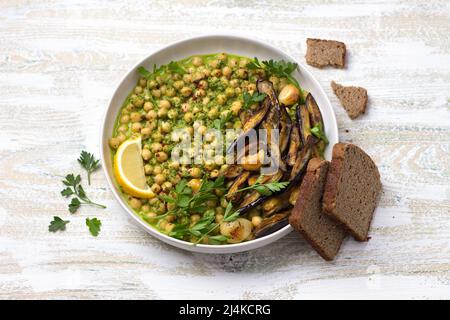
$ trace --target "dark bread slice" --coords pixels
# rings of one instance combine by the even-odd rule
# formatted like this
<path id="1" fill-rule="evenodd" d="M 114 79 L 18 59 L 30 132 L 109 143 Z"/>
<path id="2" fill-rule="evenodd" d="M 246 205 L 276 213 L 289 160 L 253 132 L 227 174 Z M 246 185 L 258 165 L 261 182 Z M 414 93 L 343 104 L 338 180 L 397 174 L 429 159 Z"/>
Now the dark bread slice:
<path id="1" fill-rule="evenodd" d="M 342 42 L 332 40 L 312 39 L 308 38 L 306 42 L 307 42 L 307 51 L 305 56 L 307 64 L 320 68 L 327 66 L 333 66 L 339 68 L 345 68 L 346 45 Z"/>
<path id="2" fill-rule="evenodd" d="M 354 119 L 365 112 L 367 104 L 368 99 L 367 90 L 361 87 L 347 86 L 343 86 L 332 81 L 331 86 L 335 94 L 338 98 L 344 108 L 351 119 Z"/>
<path id="3" fill-rule="evenodd" d="M 328 161 L 317 158 L 314 158 L 309 161 L 306 173 L 301 185 L 298 198 L 292 211 L 289 221 L 293 228 L 300 232 L 320 255 L 326 260 L 333 260 L 338 252 L 346 233 L 345 229 L 322 212 L 322 195 L 329 165 Z"/>
<path id="4" fill-rule="evenodd" d="M 379 172 L 377 167 L 371 158 L 361 149 L 354 144 L 338 143 L 333 146 L 333 155 L 325 186 L 325 190 L 323 198 L 323 211 L 346 227 L 356 240 L 361 241 L 368 241 L 368 233 L 375 208 L 378 202 L 381 189 L 381 184 Z"/>

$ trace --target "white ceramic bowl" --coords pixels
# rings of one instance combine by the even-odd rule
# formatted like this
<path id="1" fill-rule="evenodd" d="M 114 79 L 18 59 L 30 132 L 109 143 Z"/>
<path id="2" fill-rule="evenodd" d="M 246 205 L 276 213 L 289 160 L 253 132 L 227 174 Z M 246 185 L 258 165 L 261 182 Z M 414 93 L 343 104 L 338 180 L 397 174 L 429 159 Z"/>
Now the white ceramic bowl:
<path id="1" fill-rule="evenodd" d="M 141 227 L 153 236 L 173 246 L 194 252 L 211 253 L 232 253 L 245 251 L 257 248 L 273 242 L 288 234 L 292 229 L 290 225 L 264 237 L 243 243 L 223 245 L 196 245 L 170 237 L 157 231 L 145 222 L 129 207 L 119 189 L 113 174 L 111 154 L 108 141 L 112 134 L 115 120 L 123 102 L 136 84 L 139 77 L 137 70 L 138 66 L 144 66 L 151 70 L 152 66 L 166 64 L 172 60 L 179 60 L 193 55 L 225 52 L 250 57 L 257 57 L 261 60 L 273 59 L 297 62 L 299 66 L 298 70 L 293 74 L 303 88 L 312 93 L 322 112 L 326 133 L 330 143 L 325 153 L 327 159 L 331 158 L 331 148 L 338 140 L 338 133 L 335 115 L 328 99 L 322 88 L 307 69 L 286 53 L 268 44 L 252 39 L 227 35 L 209 35 L 183 40 L 166 46 L 150 55 L 135 65 L 122 79 L 114 92 L 104 116 L 101 131 L 101 157 L 105 174 L 109 185 L 114 195 L 128 215 L 132 217 Z"/>

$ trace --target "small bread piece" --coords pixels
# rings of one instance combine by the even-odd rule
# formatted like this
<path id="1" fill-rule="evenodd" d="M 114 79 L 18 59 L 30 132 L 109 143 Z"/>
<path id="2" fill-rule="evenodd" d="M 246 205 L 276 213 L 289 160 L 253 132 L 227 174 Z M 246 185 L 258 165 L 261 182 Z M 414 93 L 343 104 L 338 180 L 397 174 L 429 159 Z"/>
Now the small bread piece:
<path id="1" fill-rule="evenodd" d="M 332 81 L 331 86 L 335 94 L 338 98 L 344 108 L 351 119 L 354 119 L 365 112 L 368 99 L 367 90 L 361 87 L 347 86 L 343 86 Z"/>
<path id="2" fill-rule="evenodd" d="M 307 51 L 305 57 L 308 64 L 315 67 L 322 68 L 326 66 L 331 66 L 339 68 L 344 68 L 345 66 L 346 47 L 344 43 L 338 41 L 330 40 L 312 39 L 308 38 L 306 42 L 307 44 Z"/>
<path id="3" fill-rule="evenodd" d="M 320 255 L 326 260 L 333 260 L 338 252 L 346 233 L 345 229 L 322 212 L 322 196 L 329 165 L 328 161 L 318 158 L 314 158 L 309 161 L 306 173 L 301 185 L 298 198 L 292 211 L 289 221 L 293 228 L 300 232 Z"/>
<path id="4" fill-rule="evenodd" d="M 371 158 L 361 149 L 355 145 L 344 143 L 336 143 L 333 148 L 333 154 L 329 172 L 327 177 L 323 199 L 323 206 L 324 212 L 341 223 L 346 227 L 356 240 L 361 241 L 368 241 L 368 233 L 375 208 L 378 202 L 381 189 L 380 175 L 377 167 Z"/>

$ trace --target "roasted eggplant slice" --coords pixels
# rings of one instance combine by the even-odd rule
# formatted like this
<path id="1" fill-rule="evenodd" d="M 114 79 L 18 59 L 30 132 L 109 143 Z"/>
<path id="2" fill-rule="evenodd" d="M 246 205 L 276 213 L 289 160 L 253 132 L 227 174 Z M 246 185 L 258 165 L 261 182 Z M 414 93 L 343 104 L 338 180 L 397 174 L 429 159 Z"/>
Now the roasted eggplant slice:
<path id="1" fill-rule="evenodd" d="M 312 156 L 312 151 L 310 146 L 305 146 L 302 150 L 298 156 L 290 174 L 289 182 L 290 181 L 289 187 L 293 187 L 292 186 L 297 184 L 300 180 L 307 167 L 307 165 Z"/>
<path id="2" fill-rule="evenodd" d="M 265 236 L 278 230 L 282 228 L 288 224 L 288 218 L 291 212 L 291 210 L 287 210 L 280 213 L 275 214 L 268 218 L 264 219 L 258 227 L 254 229 L 255 238 L 259 238 Z"/>
<path id="3" fill-rule="evenodd" d="M 242 214 L 259 205 L 271 196 L 262 196 L 259 192 L 255 191 L 253 191 L 248 194 L 247 194 L 239 205 L 237 211 L 239 211 L 241 215 Z M 261 182 L 262 183 L 273 182 L 278 181 L 283 177 L 283 173 L 280 169 L 275 174 L 268 176 L 270 175 L 264 176 L 264 177 Z"/>
<path id="4" fill-rule="evenodd" d="M 301 183 L 300 183 L 297 185 L 292 187 L 289 198 L 289 203 L 293 206 L 294 206 L 296 202 L 299 197 L 300 193 L 300 189 Z"/>
<path id="5" fill-rule="evenodd" d="M 238 177 L 243 171 L 243 170 L 242 166 L 235 164 L 230 164 L 222 173 L 221 175 L 228 179 L 232 179 Z"/>
<path id="6" fill-rule="evenodd" d="M 312 128 L 318 124 L 322 125 L 322 129 L 323 127 L 323 121 L 321 113 L 319 108 L 314 98 L 311 94 L 312 93 L 308 93 L 305 103 L 310 116 L 310 124 Z"/>
<path id="7" fill-rule="evenodd" d="M 298 124 L 294 124 L 294 125 L 291 131 L 288 152 L 285 159 L 286 164 L 292 167 L 295 163 L 297 156 L 299 150 L 301 146 L 301 142 Z"/>
<path id="8" fill-rule="evenodd" d="M 268 217 L 288 207 L 290 207 L 289 198 L 290 194 L 289 190 L 286 190 L 285 192 L 275 196 L 273 196 L 266 200 L 261 206 L 263 213 L 264 217 Z"/>
<path id="9" fill-rule="evenodd" d="M 227 154 L 234 153 L 234 150 L 238 142 L 245 138 L 245 137 L 249 132 L 252 129 L 256 128 L 266 116 L 266 115 L 270 108 L 271 102 L 270 98 L 267 97 L 262 103 L 260 107 L 254 114 L 250 116 L 243 126 L 242 133 L 237 137 L 235 141 L 228 146 L 227 150 Z"/>
<path id="10" fill-rule="evenodd" d="M 300 104 L 299 103 L 296 110 L 298 123 L 299 125 L 301 139 L 304 146 L 310 145 L 312 144 L 312 140 L 314 137 L 311 133 L 310 120 L 309 113 L 307 108 L 306 105 Z"/>
<path id="11" fill-rule="evenodd" d="M 229 189 L 227 194 L 226 197 L 227 200 L 232 202 L 236 202 L 240 200 L 242 196 L 242 192 L 237 193 L 235 192 L 239 190 L 240 189 L 245 185 L 250 174 L 250 172 L 246 171 L 245 171 L 238 177 L 237 177 Z"/>
<path id="12" fill-rule="evenodd" d="M 279 141 L 279 145 L 280 155 L 284 155 L 287 150 L 287 148 L 289 144 L 289 139 L 292 128 L 292 122 L 290 117 L 284 105 L 281 105 L 280 110 L 281 111 L 280 116 L 280 128 Z"/>

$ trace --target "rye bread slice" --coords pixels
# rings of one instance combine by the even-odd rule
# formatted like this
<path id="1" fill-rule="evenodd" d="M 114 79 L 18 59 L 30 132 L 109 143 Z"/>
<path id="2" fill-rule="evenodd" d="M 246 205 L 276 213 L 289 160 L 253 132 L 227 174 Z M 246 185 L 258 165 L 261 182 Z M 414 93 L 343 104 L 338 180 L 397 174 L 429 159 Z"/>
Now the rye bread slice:
<path id="1" fill-rule="evenodd" d="M 346 230 L 322 212 L 322 196 L 327 175 L 329 165 L 328 161 L 317 158 L 314 158 L 309 161 L 306 173 L 300 188 L 299 195 L 291 214 L 289 221 L 293 228 L 300 232 L 320 255 L 326 260 L 333 260 L 338 252 L 343 240 L 346 235 Z"/>
<path id="2" fill-rule="evenodd" d="M 343 86 L 333 81 L 332 80 L 331 86 L 335 94 L 338 98 L 344 108 L 351 119 L 354 119 L 365 112 L 367 104 L 368 98 L 367 90 L 361 87 L 347 86 Z"/>
<path id="3" fill-rule="evenodd" d="M 378 202 L 381 189 L 380 175 L 377 167 L 371 158 L 361 149 L 355 145 L 344 143 L 336 143 L 333 148 L 333 155 L 325 186 L 325 191 L 323 197 L 323 206 L 324 212 L 337 221 L 343 224 L 357 241 L 368 241 L 368 234 L 374 211 Z"/>
<path id="4" fill-rule="evenodd" d="M 326 66 L 331 66 L 339 68 L 345 68 L 346 45 L 342 42 L 332 40 L 312 39 L 308 38 L 306 42 L 307 44 L 307 51 L 305 57 L 308 64 L 318 68 L 322 68 Z"/>

